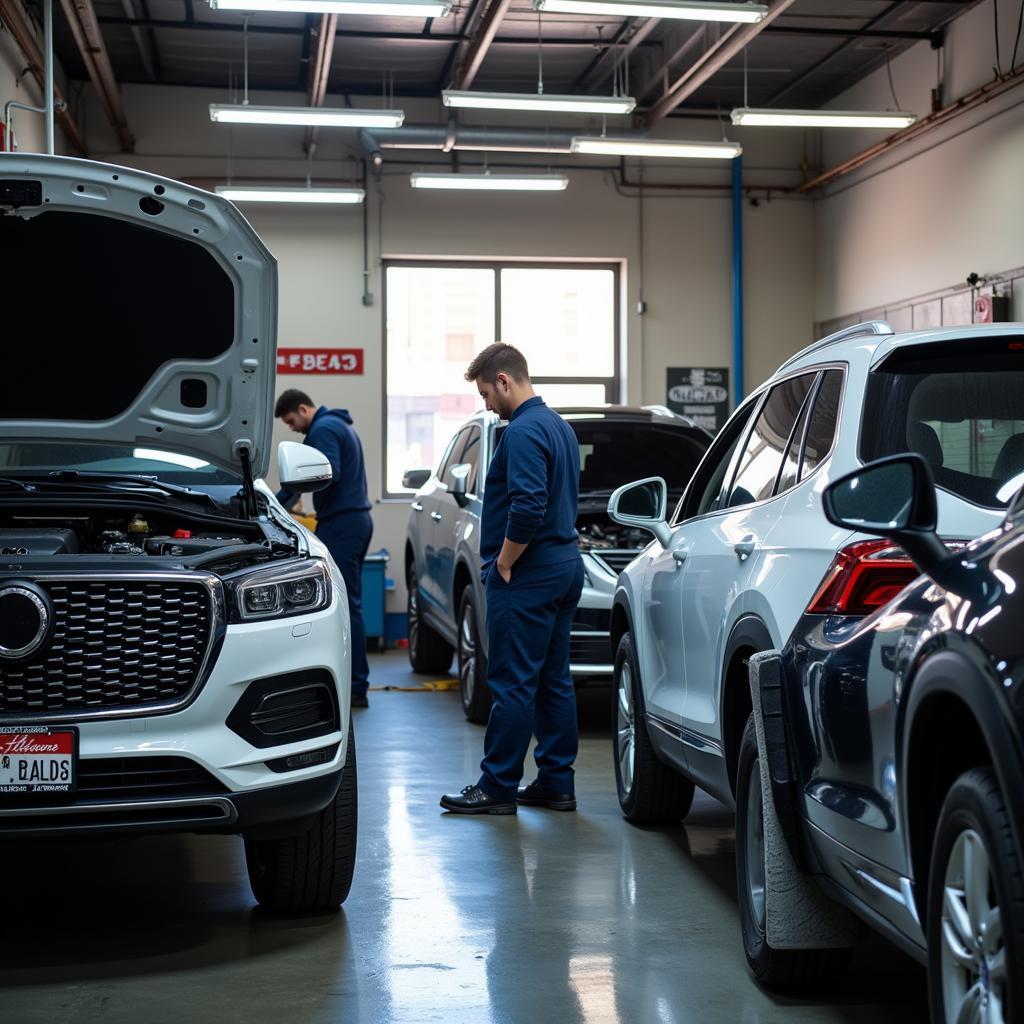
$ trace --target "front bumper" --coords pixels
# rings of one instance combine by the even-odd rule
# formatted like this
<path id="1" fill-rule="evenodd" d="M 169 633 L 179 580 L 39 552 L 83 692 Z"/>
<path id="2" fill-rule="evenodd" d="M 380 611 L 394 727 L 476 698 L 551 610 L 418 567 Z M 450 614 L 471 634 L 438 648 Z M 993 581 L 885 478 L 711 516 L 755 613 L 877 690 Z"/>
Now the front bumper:
<path id="1" fill-rule="evenodd" d="M 606 563 L 584 550 L 581 554 L 585 571 L 584 586 L 570 638 L 570 671 L 575 681 L 602 683 L 610 679 L 614 670 L 610 628 L 611 612 L 617 577 Z"/>

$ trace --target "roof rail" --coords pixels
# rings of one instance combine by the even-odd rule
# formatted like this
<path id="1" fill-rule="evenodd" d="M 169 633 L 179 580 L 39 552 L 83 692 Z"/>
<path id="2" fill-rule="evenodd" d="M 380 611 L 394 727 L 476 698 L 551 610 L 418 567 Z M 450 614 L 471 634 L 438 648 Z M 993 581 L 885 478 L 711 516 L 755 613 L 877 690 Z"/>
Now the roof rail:
<path id="1" fill-rule="evenodd" d="M 827 336 L 813 343 L 788 359 L 778 368 L 778 372 L 794 363 L 805 356 L 829 345 L 861 336 L 869 335 L 878 337 L 896 334 L 893 328 L 887 321 L 879 320 L 873 320 L 850 326 Z"/>

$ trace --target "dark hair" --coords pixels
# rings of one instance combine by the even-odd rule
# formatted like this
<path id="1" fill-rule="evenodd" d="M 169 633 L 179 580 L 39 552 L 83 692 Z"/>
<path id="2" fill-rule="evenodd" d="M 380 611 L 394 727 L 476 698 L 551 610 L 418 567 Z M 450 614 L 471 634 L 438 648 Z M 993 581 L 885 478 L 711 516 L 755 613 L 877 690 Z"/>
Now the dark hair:
<path id="1" fill-rule="evenodd" d="M 315 408 L 314 402 L 306 393 L 298 389 L 288 389 L 281 394 L 277 400 L 274 413 L 275 418 L 280 418 L 288 414 L 298 411 L 299 406 L 304 405 Z"/>
<path id="2" fill-rule="evenodd" d="M 493 384 L 499 372 L 503 372 L 518 382 L 530 381 L 527 360 L 518 349 L 511 345 L 495 341 L 476 356 L 467 369 L 465 379 L 470 382 L 481 380 L 488 384 Z"/>

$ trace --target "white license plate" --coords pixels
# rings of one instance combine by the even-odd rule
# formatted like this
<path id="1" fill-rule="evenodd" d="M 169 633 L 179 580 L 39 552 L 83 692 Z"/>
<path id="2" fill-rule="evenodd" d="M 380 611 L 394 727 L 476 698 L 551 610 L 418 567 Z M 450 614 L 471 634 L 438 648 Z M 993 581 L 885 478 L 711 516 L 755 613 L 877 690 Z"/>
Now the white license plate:
<path id="1" fill-rule="evenodd" d="M 67 794 L 75 791 L 75 766 L 77 750 L 77 730 L 69 728 L 53 728 L 45 726 L 0 726 L 0 794 Z"/>

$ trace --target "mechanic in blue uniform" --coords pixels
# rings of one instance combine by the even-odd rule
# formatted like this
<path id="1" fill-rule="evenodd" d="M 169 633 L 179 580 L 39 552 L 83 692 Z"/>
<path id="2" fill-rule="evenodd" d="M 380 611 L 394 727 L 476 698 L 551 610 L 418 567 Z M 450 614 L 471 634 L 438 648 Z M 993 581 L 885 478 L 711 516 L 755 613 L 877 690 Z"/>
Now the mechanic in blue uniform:
<path id="1" fill-rule="evenodd" d="M 351 623 L 352 675 L 352 707 L 368 707 L 367 691 L 369 670 L 361 603 L 362 568 L 373 531 L 362 446 L 348 411 L 315 406 L 307 393 L 291 388 L 280 394 L 275 407 L 275 415 L 294 431 L 305 435 L 305 443 L 314 447 L 328 458 L 333 472 L 331 485 L 313 494 L 313 501 L 317 519 L 316 534 L 329 550 L 345 581 Z M 300 496 L 283 489 L 276 495 L 284 507 L 290 510 Z"/>
<path id="2" fill-rule="evenodd" d="M 488 683 L 494 701 L 487 726 L 480 780 L 457 794 L 444 794 L 440 805 L 450 812 L 466 814 L 515 814 L 519 803 L 569 811 L 576 809 L 573 765 L 579 748 L 575 691 L 570 672 L 570 630 L 585 576 L 576 531 L 580 459 L 578 441 L 571 427 L 533 392 L 525 357 L 511 345 L 495 343 L 481 352 L 466 371 L 466 380 L 474 382 L 488 410 L 508 420 L 487 472 L 480 531 L 481 570 L 485 584 L 488 645 Z M 524 788 L 518 788 L 532 733 L 536 735 L 537 779 Z"/>

